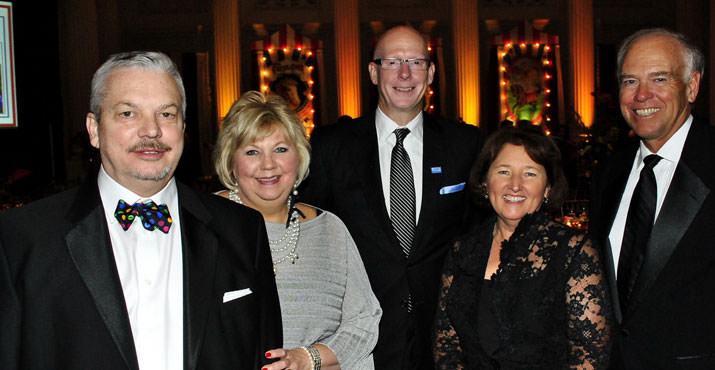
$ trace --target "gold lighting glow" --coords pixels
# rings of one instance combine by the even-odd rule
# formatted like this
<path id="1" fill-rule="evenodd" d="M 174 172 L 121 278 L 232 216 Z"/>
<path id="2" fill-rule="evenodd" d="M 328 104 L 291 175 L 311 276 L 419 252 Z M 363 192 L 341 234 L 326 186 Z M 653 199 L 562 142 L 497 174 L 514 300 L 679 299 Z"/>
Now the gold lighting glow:
<path id="1" fill-rule="evenodd" d="M 592 0 L 581 0 L 569 2 L 569 15 L 570 45 L 573 55 L 572 60 L 574 101 L 573 104 L 574 108 L 581 118 L 585 127 L 590 127 L 594 121 L 595 103 L 593 93 L 595 89 L 594 35 L 593 15 Z"/>
<path id="2" fill-rule="evenodd" d="M 237 0 L 215 0 L 214 5 L 213 18 L 214 30 L 215 68 L 217 111 L 220 122 L 228 111 L 233 102 L 238 99 L 240 90 L 240 55 L 237 51 L 241 50 L 240 45 L 239 9 Z"/>
<path id="3" fill-rule="evenodd" d="M 347 115 L 353 117 L 361 116 L 361 105 L 360 74 L 362 65 L 360 61 L 359 28 L 359 17 L 354 16 L 358 13 L 358 0 L 335 0 L 334 8 L 335 48 L 337 64 L 336 62 L 338 105 L 338 116 Z"/>
<path id="4" fill-rule="evenodd" d="M 456 76 L 457 108 L 458 113 L 464 122 L 475 125 L 479 125 L 480 113 L 480 104 L 479 31 L 478 2 L 473 0 L 452 0 L 451 4 L 452 14 L 452 30 L 456 71 L 454 75 Z"/>

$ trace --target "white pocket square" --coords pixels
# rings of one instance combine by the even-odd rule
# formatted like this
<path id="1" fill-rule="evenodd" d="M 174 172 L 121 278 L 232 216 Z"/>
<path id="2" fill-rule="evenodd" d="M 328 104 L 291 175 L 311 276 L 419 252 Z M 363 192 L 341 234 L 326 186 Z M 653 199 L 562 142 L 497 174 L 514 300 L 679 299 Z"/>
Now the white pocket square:
<path id="1" fill-rule="evenodd" d="M 225 292 L 223 296 L 223 303 L 224 303 L 243 297 L 252 293 L 251 289 L 249 288 L 244 288 L 246 289 L 242 289 L 233 291 Z"/>

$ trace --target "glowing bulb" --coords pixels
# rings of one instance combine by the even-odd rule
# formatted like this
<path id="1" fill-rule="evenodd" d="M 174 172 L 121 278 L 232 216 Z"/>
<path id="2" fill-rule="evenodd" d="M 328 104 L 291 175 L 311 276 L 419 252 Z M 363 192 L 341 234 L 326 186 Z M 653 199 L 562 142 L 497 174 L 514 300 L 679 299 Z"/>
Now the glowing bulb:
<path id="1" fill-rule="evenodd" d="M 520 45 L 521 48 L 525 48 L 526 47 L 526 43 L 525 42 L 521 42 Z"/>
<path id="2" fill-rule="evenodd" d="M 307 54 L 308 56 L 312 56 L 312 52 L 310 51 L 308 51 Z"/>
<path id="3" fill-rule="evenodd" d="M 503 73 L 504 72 L 506 71 L 506 67 L 505 66 L 501 66 L 500 69 Z"/>
<path id="4" fill-rule="evenodd" d="M 548 94 L 552 91 L 549 89 L 547 89 L 545 90 L 546 94 Z"/>
<path id="5" fill-rule="evenodd" d="M 314 81 L 313 80 L 309 80 L 308 83 L 308 84 L 312 86 L 314 83 Z"/>
<path id="6" fill-rule="evenodd" d="M 272 53 L 273 49 L 271 48 L 269 48 L 268 51 L 270 53 Z"/>

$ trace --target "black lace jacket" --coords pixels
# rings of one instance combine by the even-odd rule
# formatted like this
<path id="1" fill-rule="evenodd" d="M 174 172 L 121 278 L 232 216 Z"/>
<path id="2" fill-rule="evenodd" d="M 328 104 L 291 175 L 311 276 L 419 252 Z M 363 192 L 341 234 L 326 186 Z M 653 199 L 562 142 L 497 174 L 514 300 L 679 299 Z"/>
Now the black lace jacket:
<path id="1" fill-rule="evenodd" d="M 495 217 L 488 220 L 474 233 L 457 242 L 447 258 L 443 274 L 439 305 L 435 323 L 434 356 L 438 369 L 605 369 L 608 363 L 612 311 L 607 284 L 598 252 L 589 238 L 579 231 L 560 224 L 539 212 L 524 217 L 509 240 L 504 242 L 500 254 L 501 262 L 497 271 L 491 278 L 494 285 L 494 299 L 488 306 L 496 321 L 498 350 L 490 357 L 480 345 L 478 330 L 479 299 L 492 241 L 492 233 Z"/>

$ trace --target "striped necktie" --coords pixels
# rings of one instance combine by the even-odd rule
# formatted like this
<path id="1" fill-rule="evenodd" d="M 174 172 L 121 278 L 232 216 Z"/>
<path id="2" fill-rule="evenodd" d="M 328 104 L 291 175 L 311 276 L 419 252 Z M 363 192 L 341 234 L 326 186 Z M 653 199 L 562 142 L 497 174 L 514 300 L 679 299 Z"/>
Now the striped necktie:
<path id="1" fill-rule="evenodd" d="M 391 155 L 390 182 L 390 217 L 393 229 L 395 233 L 406 258 L 409 256 L 413 240 L 415 228 L 415 192 L 412 169 L 409 157 L 403 145 L 403 141 L 410 132 L 408 128 L 399 128 L 394 131 L 397 139 Z"/>

